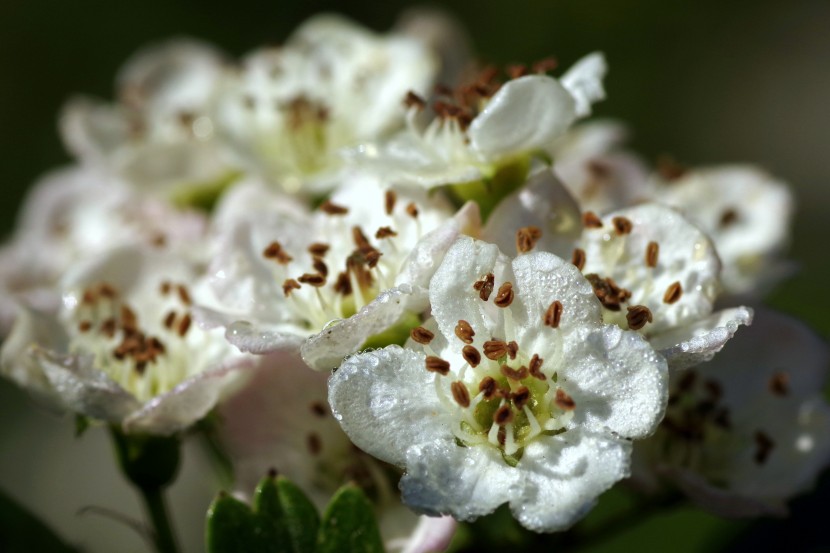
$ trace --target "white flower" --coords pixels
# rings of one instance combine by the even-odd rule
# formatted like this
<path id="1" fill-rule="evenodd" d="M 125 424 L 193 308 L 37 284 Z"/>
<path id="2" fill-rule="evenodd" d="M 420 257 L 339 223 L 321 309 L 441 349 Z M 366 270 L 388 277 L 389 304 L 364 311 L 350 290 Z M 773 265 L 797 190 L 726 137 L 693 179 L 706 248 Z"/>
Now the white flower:
<path id="1" fill-rule="evenodd" d="M 258 50 L 245 58 L 240 73 L 228 76 L 216 106 L 216 118 L 225 139 L 245 164 L 288 191 L 332 188 L 335 183 L 331 180 L 341 162 L 338 152 L 342 149 L 375 140 L 402 125 L 404 113 L 402 102 L 408 90 L 426 91 L 438 69 L 431 53 L 419 41 L 400 35 L 380 36 L 343 18 L 331 15 L 313 17 L 294 32 L 283 47 Z"/>
<path id="2" fill-rule="evenodd" d="M 60 123 L 63 140 L 68 150 L 84 164 L 107 169 L 144 192 L 190 202 L 192 194 L 214 193 L 233 178 L 234 172 L 216 142 L 214 124 L 208 113 L 208 107 L 222 73 L 223 56 L 211 46 L 191 40 L 181 39 L 148 47 L 135 54 L 120 71 L 117 81 L 118 101 L 112 105 L 96 99 L 80 97 L 70 100 L 63 110 Z"/>
<path id="3" fill-rule="evenodd" d="M 607 67 L 601 54 L 594 53 L 581 60 L 559 80 L 540 74 L 523 76 L 506 82 L 494 94 L 494 75 L 488 73 L 477 85 L 460 89 L 452 104 L 442 99 L 433 105 L 437 115 L 423 131 L 418 124 L 418 114 L 426 104 L 416 96 L 409 96 L 409 109 L 406 129 L 385 143 L 362 146 L 352 153 L 354 161 L 383 172 L 396 182 L 429 187 L 491 179 L 504 166 L 548 149 L 556 139 L 565 132 L 575 119 L 589 114 L 591 103 L 604 97 L 601 82 Z"/>
<path id="4" fill-rule="evenodd" d="M 327 374 L 309 370 L 296 352 L 281 352 L 260 357 L 252 379 L 236 394 L 220 405 L 220 439 L 233 464 L 236 490 L 248 495 L 268 470 L 275 469 L 300 487 L 321 510 L 339 487 L 349 482 L 360 485 L 375 505 L 380 529 L 388 550 L 405 553 L 443 551 L 455 529 L 454 520 L 417 516 L 402 505 L 395 486 L 398 476 L 397 471 L 354 447 L 332 416 L 326 400 L 326 386 Z"/>
<path id="5" fill-rule="evenodd" d="M 614 212 L 601 219 L 590 213 L 585 213 L 583 237 L 573 255 L 573 261 L 590 280 L 604 308 L 604 320 L 641 332 L 667 359 L 672 368 L 683 368 L 711 359 L 735 333 L 739 326 L 751 324 L 752 310 L 746 307 L 731 308 L 713 313 L 713 306 L 719 290 L 720 263 L 714 246 L 708 237 L 673 209 L 657 204 L 644 204 Z"/>
<path id="6" fill-rule="evenodd" d="M 79 264 L 62 281 L 63 307 L 54 315 L 24 308 L 2 348 L 2 373 L 17 383 L 62 408 L 113 424 L 120 424 L 125 431 L 170 434 L 183 429 L 205 415 L 233 382 L 237 371 L 245 366 L 246 358 L 223 340 L 221 333 L 204 331 L 191 323 L 191 300 L 188 285 L 196 276 L 190 264 L 171 253 L 129 248 L 122 248 Z"/>
<path id="7" fill-rule="evenodd" d="M 786 275 L 792 268 L 779 258 L 788 245 L 794 209 L 793 196 L 787 185 L 754 166 L 729 165 L 689 170 L 673 180 L 655 178 L 655 200 L 677 207 L 710 236 L 723 263 L 722 283 L 729 294 L 759 294 Z"/>
<path id="8" fill-rule="evenodd" d="M 255 182 L 240 183 L 224 200 L 217 213 L 215 227 L 220 230 L 219 249 L 211 265 L 208 286 L 215 298 L 201 314 L 204 322 L 228 327 L 228 339 L 243 350 L 262 353 L 285 347 L 296 347 L 311 337 L 304 347 L 304 357 L 310 366 L 327 370 L 337 366 L 344 356 L 358 349 L 369 337 L 388 329 L 408 312 L 419 313 L 428 307 L 425 289 L 444 252 L 465 227 L 477 225 L 477 210 L 469 205 L 454 216 L 448 206 L 422 192 L 400 193 L 384 188 L 376 178 L 357 174 L 345 177 L 340 189 L 313 214 L 300 204 Z"/>
<path id="9" fill-rule="evenodd" d="M 796 494 L 809 488 L 819 473 L 830 461 L 830 408 L 822 397 L 830 359 L 827 346 L 800 322 L 770 311 L 760 311 L 752 327 L 743 332 L 710 362 L 673 376 L 667 413 L 656 434 L 635 448 L 635 480 L 653 487 L 662 476 L 670 480 L 701 506 L 721 516 L 755 516 L 786 513 L 786 502 Z"/>
<path id="10" fill-rule="evenodd" d="M 472 520 L 507 502 L 522 525 L 536 531 L 552 531 L 567 528 L 590 509 L 599 494 L 628 473 L 631 440 L 650 434 L 662 417 L 667 394 L 666 362 L 636 333 L 601 323 L 601 308 L 590 285 L 574 267 L 554 255 L 540 252 L 519 257 L 511 263 L 492 245 L 462 237 L 453 245 L 429 285 L 433 319 L 414 329 L 406 350 L 396 345 L 348 357 L 329 381 L 329 401 L 336 418 L 355 444 L 368 453 L 407 470 L 400 484 L 405 504 L 424 514 L 451 514 L 460 520 Z"/>
<path id="11" fill-rule="evenodd" d="M 14 235 L 0 250 L 0 334 L 7 334 L 17 312 L 17 303 L 22 302 L 41 310 L 54 312 L 60 304 L 60 291 L 57 287 L 59 279 L 74 263 L 120 246 L 141 244 L 175 252 L 190 259 L 196 259 L 203 255 L 200 246 L 206 227 L 206 220 L 200 213 L 176 209 L 158 200 L 139 195 L 121 182 L 90 168 L 71 167 L 47 174 L 30 191 L 20 212 Z"/>

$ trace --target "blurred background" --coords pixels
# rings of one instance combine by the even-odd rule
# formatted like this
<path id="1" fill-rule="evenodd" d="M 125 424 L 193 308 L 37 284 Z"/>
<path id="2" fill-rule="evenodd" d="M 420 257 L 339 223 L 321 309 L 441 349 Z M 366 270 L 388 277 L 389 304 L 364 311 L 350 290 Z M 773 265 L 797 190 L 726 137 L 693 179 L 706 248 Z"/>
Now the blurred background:
<path id="1" fill-rule="evenodd" d="M 595 115 L 623 120 L 632 128 L 631 145 L 649 160 L 666 153 L 694 165 L 736 161 L 757 163 L 792 185 L 799 199 L 792 254 L 802 270 L 772 294 L 771 305 L 807 320 L 826 339 L 830 333 L 830 297 L 823 294 L 830 263 L 826 245 L 830 235 L 830 107 L 830 3 L 826 0 L 766 0 L 718 2 L 706 0 L 540 0 L 501 2 L 455 0 L 439 4 L 466 26 L 476 52 L 485 62 L 529 62 L 554 54 L 564 67 L 590 51 L 604 51 L 611 67 L 606 83 L 608 99 L 597 107 Z M 97 0 L 63 2 L 4 0 L 0 5 L 0 180 L 3 184 L 0 231 L 8 235 L 26 189 L 43 171 L 68 163 L 56 130 L 57 113 L 68 96 L 77 92 L 111 99 L 115 73 L 125 59 L 141 45 L 174 36 L 189 35 L 211 42 L 237 56 L 263 43 L 279 43 L 306 17 L 321 11 L 338 11 L 378 30 L 388 29 L 412 2 L 352 0 L 348 3 L 322 0 L 255 2 L 248 0 L 144 0 L 132 3 Z M 58 419 L 39 409 L 4 381 L 0 389 L 0 490 L 35 510 L 70 541 L 97 551 L 110 551 L 118 538 L 118 551 L 141 551 L 144 544 L 119 524 L 93 515 L 76 516 L 79 507 L 95 504 L 139 516 L 138 503 L 127 486 L 117 478 L 104 431 L 97 428 L 75 441 L 71 420 Z M 676 509 L 637 521 L 614 539 L 590 551 L 643 550 L 703 551 L 785 547 L 789 551 L 830 550 L 830 536 L 821 524 L 830 494 L 827 478 L 817 492 L 798 501 L 789 521 L 726 522 L 692 509 Z M 177 485 L 177 526 L 189 528 L 188 551 L 200 551 L 201 518 L 213 492 L 212 483 L 196 476 Z M 209 470 L 194 450 L 186 457 L 193 474 Z"/>

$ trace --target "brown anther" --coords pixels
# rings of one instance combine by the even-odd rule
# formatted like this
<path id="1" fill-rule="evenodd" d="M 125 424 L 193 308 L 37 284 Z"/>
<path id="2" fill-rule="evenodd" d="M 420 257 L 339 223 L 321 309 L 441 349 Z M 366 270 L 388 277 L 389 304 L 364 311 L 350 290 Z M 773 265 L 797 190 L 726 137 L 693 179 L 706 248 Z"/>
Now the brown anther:
<path id="1" fill-rule="evenodd" d="M 756 431 L 754 437 L 756 448 L 754 456 L 754 461 L 758 464 L 764 464 L 768 459 L 770 454 L 774 448 L 775 444 L 767 434 L 762 431 Z"/>
<path id="2" fill-rule="evenodd" d="M 164 247 L 167 243 L 167 238 L 164 234 L 159 232 L 152 235 L 150 239 L 150 244 L 155 247 L 159 248 Z"/>
<path id="3" fill-rule="evenodd" d="M 90 290 L 84 290 L 82 297 L 82 303 L 88 305 L 94 304 L 97 300 L 97 296 Z"/>
<path id="4" fill-rule="evenodd" d="M 545 374 L 541 372 L 541 368 L 544 360 L 537 355 L 539 354 L 534 354 L 531 359 L 529 363 L 529 374 L 535 378 L 539 380 L 543 381 L 547 378 Z"/>
<path id="5" fill-rule="evenodd" d="M 426 345 L 430 343 L 434 338 L 434 333 L 421 326 L 411 329 L 410 335 L 413 340 L 418 343 Z"/>
<path id="6" fill-rule="evenodd" d="M 511 79 L 516 79 L 526 75 L 529 73 L 527 66 L 520 64 L 509 65 L 506 69 L 506 72 Z"/>
<path id="7" fill-rule="evenodd" d="M 163 281 L 160 285 L 160 292 L 162 295 L 166 295 L 170 293 L 172 286 L 172 284 L 168 281 Z"/>
<path id="8" fill-rule="evenodd" d="M 681 297 L 683 292 L 682 287 L 679 281 L 674 281 L 667 289 L 663 297 L 663 302 L 667 304 L 673 304 L 677 302 Z"/>
<path id="9" fill-rule="evenodd" d="M 460 340 L 466 344 L 472 344 L 475 333 L 470 324 L 465 320 L 459 320 L 454 330 L 455 334 Z"/>
<path id="10" fill-rule="evenodd" d="M 327 277 L 329 272 L 328 267 L 322 259 L 318 258 L 314 258 L 312 264 L 313 269 L 319 274 L 323 276 L 323 277 Z"/>
<path id="11" fill-rule="evenodd" d="M 426 106 L 426 101 L 420 96 L 413 91 L 409 90 L 406 95 L 403 102 L 407 108 L 415 108 L 422 111 Z"/>
<path id="12" fill-rule="evenodd" d="M 738 212 L 733 208 L 729 208 L 724 211 L 721 216 L 719 220 L 719 225 L 721 228 L 729 226 L 735 223 L 739 219 Z"/>
<path id="13" fill-rule="evenodd" d="M 137 317 L 134 311 L 128 306 L 122 304 L 120 308 L 120 323 L 123 329 L 127 331 L 137 331 Z"/>
<path id="14" fill-rule="evenodd" d="M 164 345 L 158 338 L 154 337 L 150 337 L 148 341 L 149 347 L 154 351 L 160 354 L 163 354 L 167 351 Z"/>
<path id="15" fill-rule="evenodd" d="M 293 290 L 300 289 L 301 287 L 300 283 L 296 281 L 298 280 L 288 278 L 284 281 L 282 287 L 283 292 L 286 297 L 290 296 Z"/>
<path id="16" fill-rule="evenodd" d="M 164 327 L 168 329 L 172 329 L 176 318 L 176 311 L 169 311 L 163 320 Z"/>
<path id="17" fill-rule="evenodd" d="M 504 446 L 506 443 L 506 429 L 502 426 L 501 425 L 498 429 L 497 434 L 497 438 L 499 445 Z"/>
<path id="18" fill-rule="evenodd" d="M 320 210 L 329 215 L 344 215 L 348 213 L 348 208 L 334 203 L 329 200 L 325 200 L 320 206 Z"/>
<path id="19" fill-rule="evenodd" d="M 580 248 L 576 248 L 573 250 L 571 262 L 578 270 L 582 271 L 585 265 L 586 259 L 586 254 L 584 250 Z"/>
<path id="20" fill-rule="evenodd" d="M 524 385 L 511 394 L 511 397 L 513 404 L 517 409 L 522 410 L 529 400 L 531 395 L 529 389 Z"/>
<path id="21" fill-rule="evenodd" d="M 367 250 L 372 249 L 372 246 L 368 240 L 368 239 L 359 226 L 355 226 L 351 228 L 352 235 L 352 239 L 357 248 L 362 250 L 365 249 Z"/>
<path id="22" fill-rule="evenodd" d="M 554 57 L 550 57 L 544 58 L 538 61 L 533 64 L 533 72 L 540 74 L 546 73 L 555 70 L 558 66 L 558 60 Z"/>
<path id="23" fill-rule="evenodd" d="M 308 406 L 313 414 L 318 417 L 323 418 L 329 413 L 325 405 L 322 401 L 314 401 Z"/>
<path id="24" fill-rule="evenodd" d="M 419 211 L 417 206 L 414 202 L 410 202 L 406 207 L 405 209 L 406 213 L 412 217 L 413 218 L 417 218 L 419 214 Z"/>
<path id="25" fill-rule="evenodd" d="M 789 383 L 790 379 L 788 373 L 779 371 L 774 373 L 770 378 L 768 382 L 768 388 L 771 393 L 778 396 L 786 396 L 789 392 Z"/>
<path id="26" fill-rule="evenodd" d="M 394 209 L 396 202 L 397 197 L 395 192 L 390 189 L 385 192 L 385 206 L 384 204 L 386 214 L 391 215 Z"/>
<path id="27" fill-rule="evenodd" d="M 78 325 L 78 330 L 83 333 L 88 332 L 92 327 L 92 323 L 89 321 L 83 320 L 85 321 L 80 321 Z"/>
<path id="28" fill-rule="evenodd" d="M 620 235 L 624 235 L 628 234 L 632 231 L 633 225 L 631 221 L 627 217 L 618 216 L 612 218 L 612 223 L 617 234 Z"/>
<path id="29" fill-rule="evenodd" d="M 483 398 L 486 400 L 493 398 L 496 394 L 498 390 L 498 386 L 496 380 L 489 376 L 487 376 L 481 380 L 479 384 L 479 392 L 483 392 Z"/>
<path id="30" fill-rule="evenodd" d="M 558 328 L 560 324 L 563 311 L 563 304 L 558 300 L 556 300 L 550 304 L 543 317 L 543 321 L 544 325 L 554 328 Z"/>
<path id="31" fill-rule="evenodd" d="M 473 288 L 479 292 L 479 296 L 482 301 L 488 301 L 491 294 L 494 288 L 494 276 L 492 273 L 488 273 L 487 275 L 473 284 Z"/>
<path id="32" fill-rule="evenodd" d="M 108 283 L 104 282 L 98 286 L 98 294 L 103 297 L 110 299 L 115 298 L 117 294 L 117 290 L 113 286 Z"/>
<path id="33" fill-rule="evenodd" d="M 179 322 L 177 329 L 177 332 L 180 337 L 184 337 L 187 333 L 191 325 L 192 321 L 191 315 L 188 313 L 186 313 Z"/>
<path id="34" fill-rule="evenodd" d="M 335 282 L 334 287 L 335 292 L 340 294 L 344 296 L 349 296 L 352 292 L 352 286 L 347 272 L 340 272 Z"/>
<path id="35" fill-rule="evenodd" d="M 264 249 L 262 255 L 267 259 L 271 259 L 280 264 L 285 265 L 294 259 L 286 252 L 278 241 L 273 241 Z"/>
<path id="36" fill-rule="evenodd" d="M 614 311 L 620 311 L 622 303 L 628 300 L 631 296 L 631 292 L 618 286 L 616 282 L 610 277 L 603 279 L 594 273 L 585 275 L 593 287 L 595 294 L 605 308 Z"/>
<path id="37" fill-rule="evenodd" d="M 179 284 L 176 288 L 180 300 L 182 304 L 187 305 L 191 305 L 191 298 L 187 289 L 184 285 Z"/>
<path id="38" fill-rule="evenodd" d="M 501 374 L 507 378 L 516 381 L 520 381 L 528 377 L 529 371 L 527 367 L 523 366 L 522 365 L 519 369 L 515 369 L 506 365 L 501 365 L 500 370 Z"/>
<path id="39" fill-rule="evenodd" d="M 99 331 L 107 337 L 111 339 L 114 335 L 116 330 L 116 322 L 114 318 L 107 318 L 102 324 Z"/>
<path id="40" fill-rule="evenodd" d="M 512 422 L 514 418 L 514 414 L 512 408 L 508 405 L 503 405 L 497 409 L 493 416 L 494 423 L 500 426 L 503 426 Z"/>
<path id="41" fill-rule="evenodd" d="M 636 305 L 627 307 L 626 319 L 631 330 L 638 330 L 644 327 L 647 323 L 651 323 L 653 320 L 653 316 L 650 310 L 644 305 Z"/>
<path id="42" fill-rule="evenodd" d="M 517 354 L 519 350 L 519 344 L 515 341 L 510 341 L 507 345 L 507 352 L 508 356 L 511 360 L 515 359 Z"/>
<path id="43" fill-rule="evenodd" d="M 309 452 L 313 457 L 319 455 L 322 449 L 322 443 L 321 439 L 318 434 L 312 432 L 307 435 L 307 445 Z"/>
<path id="44" fill-rule="evenodd" d="M 646 266 L 652 268 L 656 267 L 658 262 L 659 256 L 659 244 L 654 241 L 650 241 L 647 246 L 645 256 L 645 262 Z"/>
<path id="45" fill-rule="evenodd" d="M 315 242 L 308 246 L 307 250 L 312 256 L 317 257 L 324 257 L 330 249 L 330 245 L 325 243 L 319 242 Z"/>
<path id="46" fill-rule="evenodd" d="M 688 171 L 687 167 L 679 163 L 673 158 L 667 155 L 661 155 L 657 161 L 656 168 L 659 175 L 667 181 L 674 181 L 679 179 L 685 175 Z"/>
<path id="47" fill-rule="evenodd" d="M 390 237 L 397 236 L 397 232 L 388 226 L 384 226 L 386 227 L 381 227 L 376 231 L 375 236 L 376 239 L 384 239 Z"/>
<path id="48" fill-rule="evenodd" d="M 460 381 L 454 381 L 451 385 L 451 390 L 454 400 L 463 408 L 469 407 L 470 403 L 470 397 L 469 392 L 465 384 Z"/>
<path id="49" fill-rule="evenodd" d="M 611 176 L 612 168 L 608 163 L 598 159 L 592 159 L 587 162 L 585 166 L 593 178 L 600 181 L 607 179 Z"/>
<path id="50" fill-rule="evenodd" d="M 535 226 L 527 226 L 519 229 L 516 234 L 516 248 L 518 253 L 527 253 L 533 249 L 542 235 L 542 230 Z"/>
<path id="51" fill-rule="evenodd" d="M 427 371 L 437 373 L 445 377 L 449 372 L 450 368 L 450 363 L 445 360 L 435 356 L 427 356 L 426 359 L 425 364 Z"/>
<path id="52" fill-rule="evenodd" d="M 378 265 L 379 260 L 383 254 L 378 250 L 373 248 L 369 248 L 362 252 L 362 254 L 368 267 L 370 268 L 374 268 Z"/>
<path id="53" fill-rule="evenodd" d="M 511 305 L 513 301 L 514 297 L 514 293 L 512 287 L 512 283 L 508 282 L 504 282 L 500 287 L 494 300 L 495 305 L 501 308 L 505 308 Z"/>
<path id="54" fill-rule="evenodd" d="M 134 366 L 135 370 L 139 375 L 143 375 L 144 374 L 146 370 L 147 362 L 146 360 L 140 360 L 136 361 Z"/>
<path id="55" fill-rule="evenodd" d="M 305 273 L 298 277 L 297 281 L 304 284 L 308 284 L 315 287 L 321 287 L 325 285 L 326 281 L 326 277 L 320 274 L 312 273 Z"/>
<path id="56" fill-rule="evenodd" d="M 481 355 L 475 347 L 470 345 L 467 345 L 462 348 L 462 355 L 467 363 L 473 368 L 477 367 L 481 361 Z"/>
<path id="57" fill-rule="evenodd" d="M 582 216 L 582 222 L 584 227 L 589 228 L 602 228 L 603 224 L 601 219 L 592 211 L 585 211 Z"/>
<path id="58" fill-rule="evenodd" d="M 555 398 L 554 402 L 558 407 L 564 411 L 570 411 L 574 409 L 576 405 L 573 399 L 565 392 L 561 388 L 557 389 Z"/>
<path id="59" fill-rule="evenodd" d="M 497 360 L 507 355 L 507 344 L 505 341 L 493 339 L 485 342 L 483 345 L 483 353 L 488 359 Z"/>

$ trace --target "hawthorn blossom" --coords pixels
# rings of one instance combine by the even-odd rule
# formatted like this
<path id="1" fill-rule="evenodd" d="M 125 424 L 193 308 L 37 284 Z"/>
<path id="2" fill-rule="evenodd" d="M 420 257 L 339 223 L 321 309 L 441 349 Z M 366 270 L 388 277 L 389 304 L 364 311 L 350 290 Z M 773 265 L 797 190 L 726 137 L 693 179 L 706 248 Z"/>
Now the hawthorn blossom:
<path id="1" fill-rule="evenodd" d="M 547 532 L 567 528 L 589 510 L 600 493 L 628 474 L 631 442 L 651 433 L 663 415 L 667 394 L 667 369 L 665 361 L 636 333 L 601 323 L 601 307 L 590 285 L 571 264 L 549 253 L 537 252 L 509 261 L 493 245 L 462 236 L 452 246 L 429 286 L 433 318 L 413 329 L 406 347 L 393 346 L 349 356 L 329 381 L 329 399 L 333 413 L 353 442 L 367 453 L 407 470 L 400 483 L 404 502 L 418 512 L 432 515 L 449 514 L 460 520 L 473 520 L 508 502 L 515 517 L 528 529 Z"/>
<path id="2" fill-rule="evenodd" d="M 60 127 L 65 146 L 82 164 L 108 170 L 145 193 L 189 204 L 197 202 L 204 196 L 214 195 L 235 178 L 236 170 L 229 162 L 215 139 L 215 123 L 207 112 L 225 62 L 223 55 L 209 45 L 189 39 L 179 39 L 147 47 L 135 54 L 120 71 L 117 80 L 117 101 L 111 104 L 97 99 L 77 97 L 69 101 L 61 114 Z"/>
<path id="3" fill-rule="evenodd" d="M 780 258 L 789 241 L 795 201 L 786 184 L 777 180 L 759 168 L 746 165 L 726 165 L 687 170 L 675 175 L 655 176 L 655 200 L 676 207 L 710 236 L 723 263 L 722 283 L 726 292 L 735 295 L 757 295 L 785 276 L 792 268 Z"/>
<path id="4" fill-rule="evenodd" d="M 419 40 L 402 35 L 378 35 L 339 16 L 321 15 L 310 19 L 298 28 L 282 47 L 257 50 L 248 56 L 237 73 L 227 75 L 216 103 L 215 117 L 225 141 L 244 165 L 288 192 L 306 191 L 317 192 L 334 187 L 337 170 L 341 165 L 340 150 L 379 138 L 403 125 L 404 110 L 401 103 L 408 89 L 425 93 L 439 68 L 432 54 Z"/>
<path id="5" fill-rule="evenodd" d="M 351 152 L 354 161 L 382 172 L 395 182 L 426 187 L 474 182 L 494 178 L 500 170 L 508 169 L 513 164 L 527 164 L 529 157 L 550 147 L 555 139 L 563 134 L 577 118 L 590 114 L 590 104 L 605 97 L 601 82 L 606 70 L 606 64 L 601 54 L 595 53 L 580 60 L 558 80 L 543 73 L 551 66 L 543 63 L 536 68 L 539 74 L 528 74 L 512 79 L 501 85 L 496 83 L 496 71 L 485 71 L 476 83 L 446 93 L 432 105 L 437 116 L 422 130 L 419 125 L 418 115 L 426 106 L 426 101 L 414 92 L 407 96 L 407 129 L 385 142 L 363 145 Z"/>
<path id="6" fill-rule="evenodd" d="M 23 307 L 0 353 L 2 373 L 36 395 L 61 408 L 107 423 L 120 425 L 125 431 L 168 435 L 183 429 L 204 416 L 233 384 L 238 370 L 245 368 L 246 358 L 223 340 L 220 332 L 202 330 L 192 323 L 190 286 L 196 275 L 192 266 L 175 254 L 125 246 L 79 263 L 65 274 L 61 282 L 62 308 L 54 314 Z"/>
<path id="7" fill-rule="evenodd" d="M 233 465 L 236 490 L 244 495 L 250 494 L 267 470 L 275 469 L 303 489 L 319 509 L 323 509 L 340 486 L 352 482 L 360 486 L 374 503 L 380 529 L 388 551 L 411 553 L 443 551 L 454 533 L 455 525 L 453 519 L 417 516 L 402 504 L 395 484 L 399 476 L 396 470 L 354 447 L 332 416 L 326 400 L 327 374 L 309 370 L 296 352 L 285 351 L 259 357 L 252 378 L 241 390 L 219 406 L 220 440 Z"/>
<path id="8" fill-rule="evenodd" d="M 344 356 L 358 349 L 369 337 L 394 328 L 406 317 L 412 318 L 427 308 L 426 285 L 449 245 L 465 228 L 478 228 L 477 210 L 474 205 L 465 206 L 454 217 L 448 205 L 419 191 L 404 193 L 385 188 L 377 178 L 359 173 L 345 177 L 340 189 L 314 212 L 256 181 L 241 183 L 223 200 L 216 214 L 215 228 L 219 230 L 218 245 L 205 287 L 214 296 L 198 314 L 203 324 L 226 326 L 228 339 L 242 350 L 261 353 L 303 345 L 304 358 L 311 367 L 327 370 L 337 366 Z"/>
<path id="9" fill-rule="evenodd" d="M 786 515 L 786 502 L 795 495 L 810 488 L 820 471 L 830 463 L 830 409 L 821 392 L 826 383 L 829 358 L 827 345 L 801 323 L 789 317 L 769 311 L 760 311 L 752 327 L 738 336 L 712 361 L 672 376 L 668 411 L 656 434 L 635 447 L 635 481 L 650 488 L 656 488 L 662 480 L 675 484 L 700 506 L 722 516 Z"/>
<path id="10" fill-rule="evenodd" d="M 121 246 L 140 244 L 162 250 L 173 251 L 194 261 L 205 253 L 200 246 L 206 227 L 206 220 L 201 214 L 183 209 L 179 210 L 159 200 L 138 194 L 124 183 L 92 168 L 82 167 L 69 167 L 48 174 L 40 179 L 29 193 L 21 209 L 13 237 L 0 248 L 0 332 L 4 337 L 11 327 L 21 302 L 43 311 L 54 312 L 59 308 L 61 293 L 57 286 L 61 276 L 79 261 Z"/>

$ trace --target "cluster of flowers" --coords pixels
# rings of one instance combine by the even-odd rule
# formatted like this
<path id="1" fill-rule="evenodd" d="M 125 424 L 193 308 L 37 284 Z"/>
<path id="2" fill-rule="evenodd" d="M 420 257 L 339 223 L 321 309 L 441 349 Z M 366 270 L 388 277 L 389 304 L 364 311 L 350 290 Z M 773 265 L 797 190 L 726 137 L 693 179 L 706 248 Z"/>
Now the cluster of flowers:
<path id="1" fill-rule="evenodd" d="M 382 532 L 390 548 L 418 551 L 440 548 L 452 531 L 454 519 L 470 521 L 507 503 L 522 526 L 540 533 L 566 529 L 586 513 L 601 493 L 628 475 L 644 490 L 678 487 L 697 503 L 721 515 L 780 513 L 791 495 L 806 488 L 830 457 L 830 410 L 820 396 L 828 361 L 826 346 L 799 323 L 785 316 L 748 306 L 790 269 L 783 258 L 793 206 L 788 187 L 752 166 L 686 168 L 665 160 L 653 168 L 622 148 L 623 130 L 612 123 L 576 124 L 603 95 L 604 57 L 592 53 L 558 76 L 555 60 L 499 70 L 468 65 L 447 21 L 415 17 L 388 35 L 374 34 L 336 16 L 319 16 L 305 23 L 281 46 L 256 50 L 237 63 L 198 41 L 176 41 L 141 51 L 118 73 L 116 102 L 80 98 L 70 101 L 61 115 L 62 138 L 77 162 L 42 179 L 27 198 L 15 233 L 1 252 L 2 373 L 49 403 L 131 433 L 175 435 L 217 409 L 224 443 L 235 464 L 239 490 L 247 491 L 273 465 L 322 502 L 345 480 L 357 481 L 377 503 Z"/>

